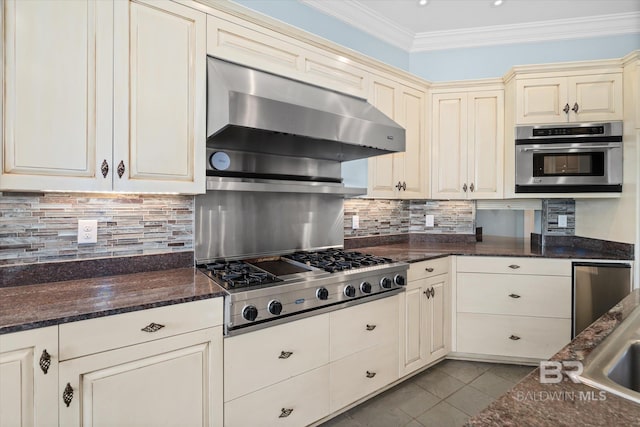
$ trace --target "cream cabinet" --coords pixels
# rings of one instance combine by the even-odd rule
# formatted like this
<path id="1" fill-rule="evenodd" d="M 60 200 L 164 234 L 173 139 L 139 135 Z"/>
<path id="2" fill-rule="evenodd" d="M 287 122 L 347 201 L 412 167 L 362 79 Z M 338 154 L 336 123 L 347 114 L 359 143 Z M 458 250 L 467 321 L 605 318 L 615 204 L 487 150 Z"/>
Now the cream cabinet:
<path id="1" fill-rule="evenodd" d="M 465 354 L 481 355 L 485 358 L 498 357 L 512 357 L 522 359 L 547 359 L 571 340 L 571 309 L 572 303 L 571 262 L 567 260 L 531 258 L 484 257 L 457 257 L 456 338 L 456 351 Z"/>
<path id="2" fill-rule="evenodd" d="M 400 376 L 407 375 L 442 358 L 448 354 L 451 349 L 451 293 L 449 267 L 449 257 L 411 264 L 406 291 L 401 297 L 400 312 Z"/>
<path id="3" fill-rule="evenodd" d="M 504 90 L 470 90 L 462 92 L 432 92 L 431 98 L 432 106 L 432 160 L 431 167 L 432 197 L 444 199 L 482 199 L 501 198 L 503 194 L 504 140 Z"/>
<path id="4" fill-rule="evenodd" d="M 405 152 L 373 157 L 369 161 L 368 165 L 369 171 L 368 196 L 385 198 L 416 199 L 429 197 L 429 177 L 426 166 L 428 157 L 426 135 L 426 96 L 424 92 L 378 76 L 373 76 L 370 90 L 369 101 L 385 114 L 405 128 L 406 134 L 406 148 Z"/>
<path id="5" fill-rule="evenodd" d="M 223 426 L 222 405 L 222 303 L 221 298 L 201 301 L 60 325 L 60 348 L 68 349 L 61 353 L 58 380 L 58 409 L 60 424 L 65 426 L 164 425 Z"/>
<path id="6" fill-rule="evenodd" d="M 3 118 L 0 190 L 126 191 L 204 193 L 204 162 L 200 161 L 205 149 L 205 69 L 206 41 L 205 14 L 170 1 L 112 1 L 90 0 L 61 2 L 8 0 L 2 4 L 5 59 L 3 66 Z"/>
<path id="7" fill-rule="evenodd" d="M 518 78 L 516 82 L 516 124 L 540 124 L 574 122 L 587 122 L 619 120 L 623 120 L 623 81 L 622 72 L 597 74 L 572 75 L 530 78 Z"/>
<path id="8" fill-rule="evenodd" d="M 57 327 L 50 327 L 0 335 L 0 427 L 25 427 L 58 426 L 58 342 Z"/>

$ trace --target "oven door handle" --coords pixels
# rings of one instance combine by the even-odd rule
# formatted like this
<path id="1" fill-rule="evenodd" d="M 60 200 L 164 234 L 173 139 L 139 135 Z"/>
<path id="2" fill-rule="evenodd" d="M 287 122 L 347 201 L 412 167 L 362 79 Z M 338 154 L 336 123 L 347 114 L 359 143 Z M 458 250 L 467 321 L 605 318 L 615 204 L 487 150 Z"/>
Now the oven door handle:
<path id="1" fill-rule="evenodd" d="M 535 152 L 556 151 L 579 150 L 604 149 L 613 149 L 622 147 L 620 143 L 613 143 L 615 144 L 597 145 L 592 145 L 584 147 L 549 147 L 539 148 L 527 147 L 520 149 L 524 152 Z"/>

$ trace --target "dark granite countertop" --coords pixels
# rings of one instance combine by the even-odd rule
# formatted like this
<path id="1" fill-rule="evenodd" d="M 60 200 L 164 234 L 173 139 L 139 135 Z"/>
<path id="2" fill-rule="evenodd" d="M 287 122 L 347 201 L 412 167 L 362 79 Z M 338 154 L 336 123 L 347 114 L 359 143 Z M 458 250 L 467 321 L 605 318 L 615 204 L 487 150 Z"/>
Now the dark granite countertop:
<path id="1" fill-rule="evenodd" d="M 345 239 L 345 246 L 358 251 L 394 259 L 396 261 L 415 262 L 453 255 L 492 256 L 533 257 L 574 259 L 594 259 L 611 260 L 630 259 L 614 253 L 586 247 L 566 246 L 556 246 L 544 248 L 532 246 L 529 240 L 512 238 L 494 237 L 487 236 L 480 242 L 468 242 L 410 241 L 395 243 L 386 243 L 382 239 L 379 244 L 367 246 L 350 245 Z"/>
<path id="2" fill-rule="evenodd" d="M 194 268 L 176 268 L 166 270 L 91 278 L 21 286 L 0 287 L 0 334 L 59 324 L 69 322 L 203 299 L 224 296 L 225 290 Z"/>
<path id="3" fill-rule="evenodd" d="M 555 384 L 544 384 L 539 381 L 540 370 L 536 369 L 513 388 L 495 401 L 485 410 L 468 421 L 467 426 L 629 426 L 640 424 L 640 405 L 618 396 L 578 383 L 568 380 Z M 635 290 L 607 313 L 595 322 L 549 360 L 555 361 L 581 361 L 587 356 L 640 304 L 640 290 Z"/>

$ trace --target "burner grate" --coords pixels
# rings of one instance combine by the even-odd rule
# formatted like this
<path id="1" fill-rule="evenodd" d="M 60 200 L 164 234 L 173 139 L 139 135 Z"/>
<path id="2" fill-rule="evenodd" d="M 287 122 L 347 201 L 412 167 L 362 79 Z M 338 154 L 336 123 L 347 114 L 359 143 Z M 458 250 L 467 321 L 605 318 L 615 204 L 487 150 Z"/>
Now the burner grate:
<path id="1" fill-rule="evenodd" d="M 227 289 L 234 289 L 271 284 L 283 281 L 270 273 L 264 272 L 249 264 L 241 261 L 232 261 L 228 262 L 222 261 L 217 261 L 213 263 L 197 266 L 206 270 L 208 275 L 219 284 Z"/>
<path id="2" fill-rule="evenodd" d="M 297 252 L 283 257 L 318 268 L 323 269 L 328 272 L 335 272 L 353 269 L 365 266 L 370 266 L 391 263 L 394 261 L 392 259 L 365 254 L 360 252 L 352 251 L 348 252 L 340 249 L 331 249 L 315 252 Z"/>

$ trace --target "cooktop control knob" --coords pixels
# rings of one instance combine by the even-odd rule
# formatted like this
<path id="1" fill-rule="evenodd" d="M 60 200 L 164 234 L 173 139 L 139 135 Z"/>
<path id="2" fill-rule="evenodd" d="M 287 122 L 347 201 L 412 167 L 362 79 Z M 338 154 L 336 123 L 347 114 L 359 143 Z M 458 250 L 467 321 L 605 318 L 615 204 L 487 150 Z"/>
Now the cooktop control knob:
<path id="1" fill-rule="evenodd" d="M 399 286 L 403 286 L 406 284 L 405 277 L 402 275 L 399 274 L 394 277 L 394 283 Z"/>
<path id="2" fill-rule="evenodd" d="M 392 281 L 388 277 L 384 277 L 380 280 L 380 284 L 381 288 L 386 289 L 390 289 L 392 285 Z"/>
<path id="3" fill-rule="evenodd" d="M 329 295 L 329 293 L 327 289 L 323 287 L 320 288 L 316 290 L 316 297 L 320 300 L 327 300 Z"/>
<path id="4" fill-rule="evenodd" d="M 366 281 L 360 284 L 360 290 L 364 293 L 369 294 L 367 293 L 371 293 L 372 288 L 370 283 Z"/>
<path id="5" fill-rule="evenodd" d="M 356 293 L 356 289 L 352 285 L 348 285 L 344 288 L 344 292 L 345 296 L 350 297 L 355 297 Z"/>
<path id="6" fill-rule="evenodd" d="M 271 300 L 268 305 L 268 312 L 274 315 L 278 315 L 281 314 L 283 308 L 282 303 L 277 300 Z"/>
<path id="7" fill-rule="evenodd" d="M 252 305 L 248 305 L 250 306 L 245 306 L 242 311 L 242 314 L 243 318 L 249 321 L 255 321 L 258 315 L 258 311 L 256 307 Z"/>

